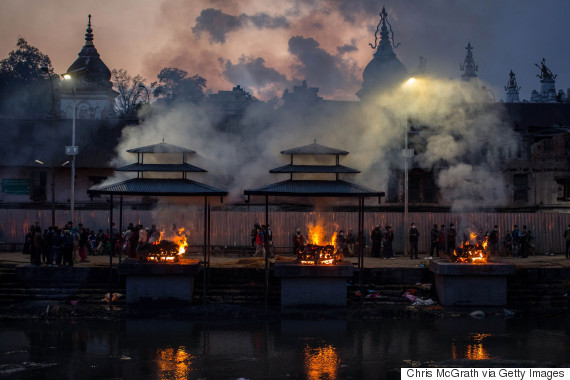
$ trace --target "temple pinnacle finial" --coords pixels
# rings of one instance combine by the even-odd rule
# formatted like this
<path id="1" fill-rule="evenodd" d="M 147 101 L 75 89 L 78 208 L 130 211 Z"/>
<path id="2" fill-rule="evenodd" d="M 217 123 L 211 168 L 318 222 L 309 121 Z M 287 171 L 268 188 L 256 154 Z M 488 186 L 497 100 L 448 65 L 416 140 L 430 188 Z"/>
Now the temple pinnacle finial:
<path id="1" fill-rule="evenodd" d="M 93 35 L 92 33 L 93 31 L 91 27 L 91 16 L 89 13 L 88 18 L 88 25 L 86 31 L 85 37 L 86 45 L 93 45 Z"/>
<path id="2" fill-rule="evenodd" d="M 317 142 L 316 137 L 314 140 L 314 144 L 316 144 L 316 140 Z"/>
<path id="3" fill-rule="evenodd" d="M 164 137 L 163 139 L 162 137 L 162 143 L 166 142 L 165 141 Z"/>
<path id="4" fill-rule="evenodd" d="M 469 41 L 466 48 L 467 52 L 466 56 L 464 60 L 463 64 L 460 64 L 460 70 L 464 72 L 461 76 L 463 81 L 469 81 L 477 77 L 478 66 L 475 63 L 472 52 L 473 48 Z"/>
<path id="5" fill-rule="evenodd" d="M 384 44 L 391 45 L 391 47 L 396 48 L 401 45 L 399 43 L 395 44 L 394 39 L 394 34 L 391 25 L 387 19 L 388 15 L 386 11 L 384 5 L 380 14 L 380 20 L 377 26 L 375 34 L 375 40 L 374 44 L 369 43 L 372 49 L 375 49 L 379 45 L 378 40 L 380 40 L 380 44 Z M 380 32 L 380 37 L 377 36 Z"/>

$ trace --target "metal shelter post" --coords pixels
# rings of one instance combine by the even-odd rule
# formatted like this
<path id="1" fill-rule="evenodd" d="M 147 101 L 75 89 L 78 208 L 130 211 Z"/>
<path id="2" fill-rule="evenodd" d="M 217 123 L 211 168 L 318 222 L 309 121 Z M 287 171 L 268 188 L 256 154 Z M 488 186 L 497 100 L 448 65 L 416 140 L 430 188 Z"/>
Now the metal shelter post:
<path id="1" fill-rule="evenodd" d="M 123 225 L 123 197 L 121 194 L 120 199 L 119 218 L 119 227 L 118 231 L 121 237 L 122 237 Z M 122 248 L 122 243 L 119 248 L 118 257 L 118 261 L 120 264 L 121 260 Z"/>
<path id="2" fill-rule="evenodd" d="M 112 270 L 113 264 L 112 266 L 113 248 L 113 232 L 112 228 L 113 218 L 113 195 L 110 195 L 110 206 L 109 229 L 109 239 L 110 243 L 109 262 L 109 306 L 112 310 Z"/>
<path id="3" fill-rule="evenodd" d="M 264 236 L 265 258 L 265 284 L 264 289 L 265 309 L 269 308 L 268 307 L 269 287 L 269 258 L 267 233 L 268 225 L 268 196 L 265 196 L 265 223 L 266 229 L 264 232 Z"/>
<path id="4" fill-rule="evenodd" d="M 207 263 L 207 204 L 208 204 L 207 200 L 207 196 L 205 196 L 204 199 L 204 242 L 203 253 L 204 257 L 203 259 L 204 263 L 203 274 L 203 303 L 205 306 L 207 302 L 206 298 L 207 292 L 206 293 L 207 277 L 206 269 Z"/>
<path id="5" fill-rule="evenodd" d="M 358 229 L 359 229 L 358 233 L 359 239 L 358 259 L 359 279 L 359 284 L 361 296 L 361 301 L 362 303 L 364 298 L 363 289 L 363 285 L 362 281 L 363 277 L 362 273 L 363 271 L 363 252 L 364 254 L 363 245 L 363 210 L 364 198 L 360 197 L 359 196 L 358 217 Z"/>

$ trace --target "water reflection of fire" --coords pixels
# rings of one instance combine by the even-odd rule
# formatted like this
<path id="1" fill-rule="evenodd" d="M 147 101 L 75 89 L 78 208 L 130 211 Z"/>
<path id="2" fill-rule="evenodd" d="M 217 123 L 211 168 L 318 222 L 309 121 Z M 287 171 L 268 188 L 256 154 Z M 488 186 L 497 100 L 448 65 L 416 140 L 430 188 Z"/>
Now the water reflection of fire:
<path id="1" fill-rule="evenodd" d="M 335 231 L 329 241 L 325 235 L 323 226 L 319 225 L 314 225 L 309 227 L 309 230 L 307 238 L 307 243 L 302 252 L 298 252 L 298 263 L 305 265 L 333 265 L 343 261 L 343 257 L 342 252 L 335 247 L 337 235 Z"/>
<path id="2" fill-rule="evenodd" d="M 338 369 L 340 365 L 340 361 L 337 350 L 333 345 L 325 345 L 324 347 L 312 348 L 307 345 L 304 350 L 305 364 L 308 379 L 336 379 L 337 377 Z"/>
<path id="3" fill-rule="evenodd" d="M 458 350 L 455 341 L 456 340 L 452 341 L 451 351 L 452 355 L 452 359 L 486 360 L 491 358 L 488 352 L 485 348 L 483 344 L 484 339 L 491 336 L 491 334 L 487 334 L 473 333 L 470 337 L 474 341 L 462 347 L 463 349 Z"/>
<path id="4" fill-rule="evenodd" d="M 192 369 L 192 362 L 193 356 L 186 351 L 185 347 L 179 347 L 177 348 L 170 348 L 158 349 L 156 354 L 157 358 L 158 374 L 158 379 L 187 379 Z"/>
<path id="5" fill-rule="evenodd" d="M 184 228 L 177 229 L 177 235 L 169 236 L 167 240 L 165 237 L 165 232 L 161 231 L 158 239 L 147 246 L 149 252 L 146 256 L 146 261 L 155 262 L 178 262 L 181 254 L 185 253 L 185 249 L 188 245 L 187 241 L 187 237 L 184 233 Z"/>
<path id="6" fill-rule="evenodd" d="M 489 237 L 485 237 L 481 242 L 475 233 L 471 233 L 470 238 L 463 242 L 458 248 L 454 250 L 449 260 L 453 262 L 472 263 L 487 263 L 489 260 L 489 253 L 487 252 L 488 238 Z"/>

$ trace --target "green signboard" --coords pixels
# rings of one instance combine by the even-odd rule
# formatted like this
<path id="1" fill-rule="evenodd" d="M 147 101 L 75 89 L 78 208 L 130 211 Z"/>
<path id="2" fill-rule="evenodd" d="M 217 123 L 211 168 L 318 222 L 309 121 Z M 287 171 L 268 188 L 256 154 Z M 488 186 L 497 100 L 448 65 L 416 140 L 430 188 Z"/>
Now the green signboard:
<path id="1" fill-rule="evenodd" d="M 2 179 L 2 193 L 7 194 L 22 195 L 26 195 L 30 194 L 30 179 Z"/>

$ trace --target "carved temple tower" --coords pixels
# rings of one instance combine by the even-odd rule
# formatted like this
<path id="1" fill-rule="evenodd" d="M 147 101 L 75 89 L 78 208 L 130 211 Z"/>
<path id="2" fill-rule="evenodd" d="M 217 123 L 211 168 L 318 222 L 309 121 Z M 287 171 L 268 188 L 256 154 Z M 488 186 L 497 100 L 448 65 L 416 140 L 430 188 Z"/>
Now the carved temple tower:
<path id="1" fill-rule="evenodd" d="M 370 45 L 373 49 L 377 49 L 373 56 L 373 58 L 366 67 L 363 73 L 363 82 L 362 89 L 357 92 L 357 96 L 361 99 L 364 100 L 371 95 L 384 91 L 404 82 L 408 77 L 408 72 L 405 66 L 397 57 L 393 49 L 399 46 L 399 44 L 394 44 L 394 34 L 391 26 L 387 19 L 388 15 L 384 7 L 380 14 L 380 20 L 375 33 L 375 43 Z"/>
<path id="2" fill-rule="evenodd" d="M 76 119 L 106 119 L 115 117 L 114 106 L 114 100 L 118 94 L 112 89 L 111 76 L 111 72 L 101 59 L 99 54 L 93 43 L 93 31 L 91 27 L 91 16 L 90 14 L 85 36 L 85 44 L 79 53 L 75 62 L 68 68 L 67 72 L 73 76 L 71 81 L 64 81 L 64 90 L 61 96 L 61 115 L 65 118 L 72 118 L 73 114 L 73 87 L 72 80 L 75 82 Z"/>
<path id="3" fill-rule="evenodd" d="M 478 70 L 478 65 L 475 64 L 474 58 L 472 52 L 473 48 L 469 42 L 466 48 L 467 52 L 466 56 L 464 60 L 463 64 L 460 64 L 460 70 L 463 72 L 461 76 L 463 82 L 468 82 L 478 85 L 478 78 L 476 73 Z"/>
<path id="4" fill-rule="evenodd" d="M 547 67 L 545 63 L 545 59 L 543 58 L 540 65 L 535 64 L 540 70 L 540 74 L 536 76 L 540 79 L 541 87 L 540 92 L 533 90 L 531 93 L 531 102 L 547 102 L 551 103 L 562 102 L 566 101 L 566 96 L 562 90 L 556 93 L 555 82 L 557 75 L 552 73 L 552 71 Z"/>
<path id="5" fill-rule="evenodd" d="M 506 102 L 509 103 L 516 103 L 520 102 L 519 97 L 519 91 L 521 87 L 518 86 L 516 81 L 516 77 L 512 70 L 511 69 L 509 76 L 509 80 L 507 84 L 504 88 L 506 92 Z"/>

